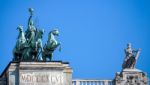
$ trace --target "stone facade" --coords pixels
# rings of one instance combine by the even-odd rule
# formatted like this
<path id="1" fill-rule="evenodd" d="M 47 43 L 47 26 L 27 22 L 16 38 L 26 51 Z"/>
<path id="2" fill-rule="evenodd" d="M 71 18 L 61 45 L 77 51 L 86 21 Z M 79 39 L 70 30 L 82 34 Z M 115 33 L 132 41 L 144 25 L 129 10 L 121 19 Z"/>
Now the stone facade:
<path id="1" fill-rule="evenodd" d="M 146 73 L 143 72 L 137 69 L 125 69 L 121 72 L 117 72 L 116 75 L 114 82 L 115 85 L 148 85 L 148 78 L 146 74 Z"/>
<path id="2" fill-rule="evenodd" d="M 137 69 L 124 69 L 120 72 L 117 72 L 114 80 L 86 80 L 80 79 L 76 80 L 72 80 L 72 70 L 69 66 L 69 63 L 65 62 L 57 61 L 53 62 L 10 62 L 0 77 L 0 85 L 148 85 L 149 81 L 148 80 L 147 74 Z"/>
<path id="3" fill-rule="evenodd" d="M 0 78 L 0 85 L 6 85 L 6 78 Z"/>
<path id="4" fill-rule="evenodd" d="M 4 78 L 6 78 L 6 81 L 7 85 L 72 85 L 72 69 L 70 68 L 68 63 L 62 62 L 11 62 L 8 67 L 2 75 L 1 77 Z M 1 85 L 6 85 L 4 84 L 0 84 Z"/>

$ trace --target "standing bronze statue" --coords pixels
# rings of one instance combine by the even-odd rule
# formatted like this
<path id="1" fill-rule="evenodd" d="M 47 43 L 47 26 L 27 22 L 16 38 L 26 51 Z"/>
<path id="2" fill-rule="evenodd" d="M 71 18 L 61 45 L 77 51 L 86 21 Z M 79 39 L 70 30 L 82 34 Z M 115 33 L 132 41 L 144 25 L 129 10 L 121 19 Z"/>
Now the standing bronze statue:
<path id="1" fill-rule="evenodd" d="M 134 50 L 131 48 L 131 43 L 128 43 L 127 46 L 126 50 L 125 48 L 125 53 L 126 55 L 123 63 L 122 66 L 123 69 L 127 68 L 134 69 L 138 58 L 141 50 L 142 49 Z"/>

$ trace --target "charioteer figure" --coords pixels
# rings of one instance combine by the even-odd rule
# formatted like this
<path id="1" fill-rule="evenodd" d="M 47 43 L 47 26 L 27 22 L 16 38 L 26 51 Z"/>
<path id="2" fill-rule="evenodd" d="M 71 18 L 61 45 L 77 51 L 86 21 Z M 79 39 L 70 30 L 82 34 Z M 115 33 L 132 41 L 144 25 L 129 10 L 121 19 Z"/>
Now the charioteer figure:
<path id="1" fill-rule="evenodd" d="M 41 52 L 39 51 L 43 51 L 42 42 L 42 37 L 44 33 L 44 32 L 43 28 L 42 30 L 37 30 L 36 27 L 35 27 L 32 19 L 33 15 L 33 9 L 31 8 L 29 8 L 29 11 L 30 15 L 28 21 L 28 26 L 26 31 L 26 35 L 25 35 L 27 42 L 27 46 L 28 46 L 23 53 L 23 55 L 22 60 L 25 61 L 38 61 L 39 58 L 38 58 Z"/>
<path id="2" fill-rule="evenodd" d="M 35 36 L 36 30 L 36 26 L 35 28 L 34 23 L 32 19 L 33 15 L 33 11 L 35 11 L 31 8 L 29 8 L 29 11 L 30 15 L 28 21 L 28 25 L 27 29 L 25 33 L 26 33 L 25 36 L 27 38 L 27 42 L 30 43 L 31 40 L 30 40 L 33 36 L 33 31 Z"/>

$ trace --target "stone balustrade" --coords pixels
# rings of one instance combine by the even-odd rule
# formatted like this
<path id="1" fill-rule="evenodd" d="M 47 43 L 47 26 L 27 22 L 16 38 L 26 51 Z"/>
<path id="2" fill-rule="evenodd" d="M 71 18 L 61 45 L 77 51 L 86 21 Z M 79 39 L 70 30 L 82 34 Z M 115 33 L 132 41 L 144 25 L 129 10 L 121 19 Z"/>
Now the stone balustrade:
<path id="1" fill-rule="evenodd" d="M 74 79 L 76 80 L 72 80 L 72 85 L 113 85 L 113 84 L 112 80 L 96 80 L 82 79 Z"/>

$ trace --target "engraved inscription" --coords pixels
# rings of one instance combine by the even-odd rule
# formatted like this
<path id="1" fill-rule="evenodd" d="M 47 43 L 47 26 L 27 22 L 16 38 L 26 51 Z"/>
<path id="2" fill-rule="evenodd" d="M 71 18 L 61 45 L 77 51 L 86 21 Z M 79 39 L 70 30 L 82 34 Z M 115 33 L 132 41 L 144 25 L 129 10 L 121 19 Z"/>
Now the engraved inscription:
<path id="1" fill-rule="evenodd" d="M 37 85 L 41 85 L 39 84 L 43 85 L 41 84 L 48 85 L 63 85 L 63 80 L 64 82 L 63 75 L 62 73 L 52 73 L 54 72 L 50 73 L 51 72 L 45 73 L 35 72 L 33 73 L 21 73 L 20 78 L 21 85 L 22 84 L 26 84 L 30 85 L 28 84 Z"/>

